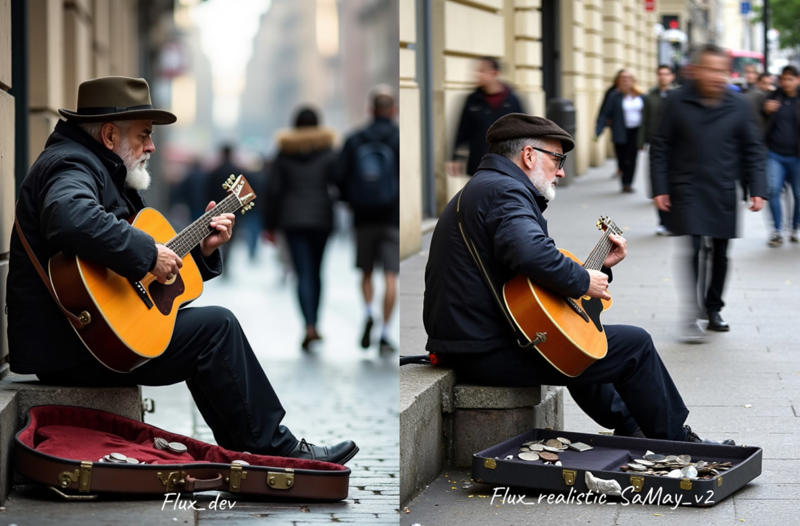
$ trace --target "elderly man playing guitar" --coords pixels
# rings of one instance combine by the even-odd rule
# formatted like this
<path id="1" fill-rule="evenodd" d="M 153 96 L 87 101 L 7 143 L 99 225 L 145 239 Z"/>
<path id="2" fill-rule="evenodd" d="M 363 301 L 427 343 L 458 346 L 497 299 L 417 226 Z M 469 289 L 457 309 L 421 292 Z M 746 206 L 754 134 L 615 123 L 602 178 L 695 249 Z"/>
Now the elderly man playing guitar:
<path id="1" fill-rule="evenodd" d="M 500 117 L 487 131 L 488 152 L 467 185 L 447 206 L 435 226 L 426 267 L 423 319 L 428 336 L 427 349 L 441 363 L 453 368 L 461 380 L 476 384 L 503 386 L 564 385 L 587 414 L 604 427 L 613 428 L 617 434 L 674 440 L 701 441 L 684 422 L 689 412 L 646 331 L 634 326 L 600 324 L 598 314 L 611 303 L 608 288 L 612 268 L 626 256 L 626 243 L 611 221 L 604 225 L 607 231 L 584 265 L 557 248 L 542 213 L 555 196 L 558 178 L 564 177 L 563 165 L 568 151 L 574 147 L 573 138 L 553 122 L 543 118 L 517 113 Z M 517 311 L 527 293 L 531 304 Z M 532 323 L 524 319 L 533 314 L 540 317 Z"/>
<path id="2" fill-rule="evenodd" d="M 155 149 L 151 135 L 154 125 L 170 124 L 177 119 L 172 113 L 151 107 L 149 87 L 143 78 L 103 77 L 80 84 L 76 111 L 58 110 L 66 120 L 59 121 L 19 189 L 16 228 L 12 235 L 7 297 L 11 370 L 34 375 L 49 383 L 92 385 L 166 385 L 184 381 L 220 446 L 236 451 L 314 459 L 344 464 L 359 450 L 351 440 L 332 446 L 317 446 L 296 438 L 280 422 L 286 414 L 234 315 L 222 307 L 177 308 L 191 298 L 178 295 L 192 287 L 187 270 L 190 266 L 200 282 L 221 273 L 222 263 L 218 248 L 230 239 L 234 221 L 233 211 L 242 204 L 227 198 L 218 206 L 213 201 L 194 227 L 200 234 L 189 244 L 178 235 L 169 243 L 128 222 L 145 208 L 139 191 L 146 189 L 150 180 L 145 164 Z M 58 259 L 79 262 L 81 280 L 92 274 L 114 276 L 148 315 L 171 314 L 175 324 L 162 349 L 152 349 L 152 359 L 141 359 L 148 351 L 147 339 L 134 362 L 100 358 L 107 345 L 96 345 L 88 333 L 112 318 L 98 306 L 99 297 L 81 312 L 73 312 L 62 292 L 56 294 Z M 41 270 L 49 264 L 53 285 Z M 108 329 L 125 342 L 133 338 Z M 137 331 L 149 337 L 155 328 Z"/>

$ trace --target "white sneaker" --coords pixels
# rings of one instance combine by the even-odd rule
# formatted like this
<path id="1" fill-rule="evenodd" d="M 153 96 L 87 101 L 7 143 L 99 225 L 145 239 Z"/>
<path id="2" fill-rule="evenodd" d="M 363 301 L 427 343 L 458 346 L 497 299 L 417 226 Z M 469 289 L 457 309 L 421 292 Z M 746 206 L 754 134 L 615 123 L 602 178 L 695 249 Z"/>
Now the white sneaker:
<path id="1" fill-rule="evenodd" d="M 790 236 L 790 241 L 794 243 L 796 243 L 800 242 L 800 234 L 799 234 L 797 229 L 793 229 Z"/>
<path id="2" fill-rule="evenodd" d="M 671 232 L 663 225 L 658 225 L 656 229 L 655 234 L 658 236 L 667 236 L 671 235 Z"/>
<path id="3" fill-rule="evenodd" d="M 782 237 L 781 232 L 776 230 L 772 234 L 769 239 L 768 244 L 770 247 L 776 247 L 781 246 L 783 242 L 783 238 Z"/>

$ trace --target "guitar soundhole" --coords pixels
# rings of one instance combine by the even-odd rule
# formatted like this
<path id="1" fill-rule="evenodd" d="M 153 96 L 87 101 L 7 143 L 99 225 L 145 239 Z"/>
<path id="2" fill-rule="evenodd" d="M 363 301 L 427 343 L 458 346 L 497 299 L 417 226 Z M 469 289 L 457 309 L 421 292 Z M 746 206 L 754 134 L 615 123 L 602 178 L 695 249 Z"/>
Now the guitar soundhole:
<path id="1" fill-rule="evenodd" d="M 148 289 L 150 296 L 155 304 L 156 308 L 164 315 L 168 315 L 171 311 L 176 298 L 185 291 L 185 285 L 179 272 L 174 282 L 169 285 L 154 281 L 149 285 Z"/>
<path id="2" fill-rule="evenodd" d="M 584 310 L 596 327 L 599 332 L 603 332 L 603 328 L 599 318 L 603 310 L 603 304 L 599 298 L 590 298 L 588 299 L 581 299 L 581 303 Z"/>

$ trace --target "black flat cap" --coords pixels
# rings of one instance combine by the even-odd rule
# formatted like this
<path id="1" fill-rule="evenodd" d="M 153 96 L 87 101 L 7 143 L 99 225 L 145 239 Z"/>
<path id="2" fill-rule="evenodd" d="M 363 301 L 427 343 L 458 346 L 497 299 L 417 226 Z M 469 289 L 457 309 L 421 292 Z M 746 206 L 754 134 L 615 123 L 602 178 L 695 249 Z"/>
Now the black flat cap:
<path id="1" fill-rule="evenodd" d="M 520 113 L 510 113 L 496 120 L 487 131 L 486 139 L 489 144 L 520 138 L 539 138 L 561 140 L 563 153 L 566 153 L 574 148 L 574 141 L 572 136 L 552 121 L 546 118 Z"/>

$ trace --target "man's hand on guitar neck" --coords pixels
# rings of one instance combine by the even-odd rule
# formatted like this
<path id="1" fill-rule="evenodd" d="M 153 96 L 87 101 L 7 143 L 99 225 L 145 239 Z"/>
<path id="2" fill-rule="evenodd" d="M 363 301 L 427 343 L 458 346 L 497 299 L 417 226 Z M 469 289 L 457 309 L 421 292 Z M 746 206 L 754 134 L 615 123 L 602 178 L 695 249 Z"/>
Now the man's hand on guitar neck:
<path id="1" fill-rule="evenodd" d="M 608 268 L 612 267 L 624 259 L 627 253 L 626 245 L 626 241 L 624 237 L 618 235 L 610 234 L 608 240 L 612 243 L 612 247 L 604 262 L 604 266 Z"/>
<path id="2" fill-rule="evenodd" d="M 161 284 L 171 280 L 176 275 L 183 264 L 182 259 L 172 250 L 162 244 L 156 244 L 157 252 L 157 257 L 155 265 L 150 272 L 154 275 Z"/>
<path id="3" fill-rule="evenodd" d="M 203 256 L 206 257 L 210 256 L 217 248 L 231 239 L 233 226 L 235 221 L 235 215 L 232 213 L 224 213 L 213 217 L 209 226 L 216 231 L 204 238 L 200 245 Z M 211 210 L 216 204 L 213 200 L 206 206 L 206 211 Z"/>

